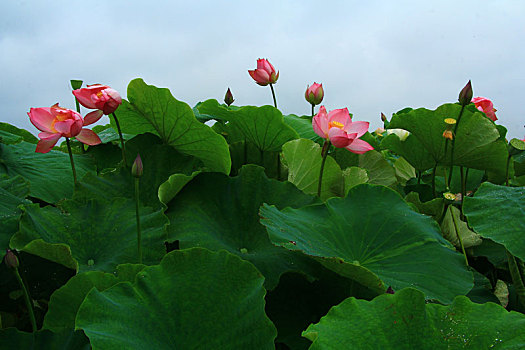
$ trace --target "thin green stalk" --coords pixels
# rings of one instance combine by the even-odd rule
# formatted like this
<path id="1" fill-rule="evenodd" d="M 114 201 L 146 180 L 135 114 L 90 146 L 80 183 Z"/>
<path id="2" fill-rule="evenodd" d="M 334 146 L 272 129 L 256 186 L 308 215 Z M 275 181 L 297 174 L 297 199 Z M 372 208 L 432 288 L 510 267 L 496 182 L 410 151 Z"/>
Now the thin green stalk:
<path id="1" fill-rule="evenodd" d="M 506 186 L 509 186 L 509 173 L 510 163 L 511 155 L 509 154 L 507 159 L 506 166 L 506 177 L 505 175 L 506 181 Z"/>
<path id="2" fill-rule="evenodd" d="M 79 114 L 81 113 L 80 110 L 80 105 L 78 100 L 75 96 L 76 110 Z M 81 143 L 81 147 L 82 153 L 85 153 L 86 151 L 83 143 Z"/>
<path id="3" fill-rule="evenodd" d="M 522 307 L 525 308 L 525 288 L 522 277 L 519 270 L 518 265 L 514 256 L 507 250 L 506 251 L 509 269 L 518 299 Z"/>
<path id="4" fill-rule="evenodd" d="M 463 213 L 463 207 L 464 201 L 466 194 L 466 187 L 468 176 L 469 168 L 467 168 L 465 174 L 464 174 L 463 170 L 465 169 L 462 167 L 460 167 L 461 175 L 461 179 L 462 191 L 461 196 L 462 194 L 461 201 L 461 219 L 465 221 L 465 217 Z"/>
<path id="5" fill-rule="evenodd" d="M 16 266 L 13 270 L 17 280 L 21 288 L 22 288 L 25 302 L 29 315 L 31 323 L 33 333 L 35 333 L 37 330 L 36 322 L 33 309 L 33 305 L 30 299 L 28 291 L 20 275 L 17 267 Z"/>
<path id="6" fill-rule="evenodd" d="M 454 129 L 454 136 L 451 143 L 451 158 L 450 169 L 449 178 L 452 182 L 453 169 L 454 157 L 454 149 L 457 132 L 458 127 L 464 110 L 465 105 L 462 105 L 461 108 L 460 113 L 456 121 L 456 123 Z"/>
<path id="7" fill-rule="evenodd" d="M 117 129 L 119 136 L 121 144 L 122 155 L 123 163 L 124 161 L 124 166 L 127 167 L 127 163 L 125 153 L 125 146 L 124 141 L 119 123 L 115 113 L 112 113 L 113 118 L 114 118 Z"/>
<path id="8" fill-rule="evenodd" d="M 270 85 L 271 90 L 274 103 L 275 108 L 277 108 L 277 104 L 274 90 L 273 86 L 274 85 L 270 83 L 269 85 Z"/>
<path id="9" fill-rule="evenodd" d="M 422 172 L 420 171 L 418 171 L 417 176 L 417 184 L 419 185 L 421 184 Z"/>
<path id="10" fill-rule="evenodd" d="M 432 185 L 433 197 L 436 198 L 436 190 L 435 181 L 436 175 L 437 163 L 436 163 L 433 168 L 432 175 Z"/>
<path id="11" fill-rule="evenodd" d="M 139 178 L 135 178 L 135 201 L 136 213 L 137 235 L 137 245 L 138 251 L 139 263 L 142 264 L 142 258 L 141 237 L 140 217 L 139 208 Z"/>
<path id="12" fill-rule="evenodd" d="M 315 115 L 314 110 L 314 106 L 316 105 L 312 104 L 311 105 L 311 113 L 313 118 Z"/>
<path id="13" fill-rule="evenodd" d="M 466 264 L 467 268 L 469 265 L 467 256 L 462 240 L 459 230 L 458 224 L 454 214 L 452 210 L 450 212 L 452 217 L 456 233 L 458 239 L 460 244 L 461 249 L 465 259 Z"/>
<path id="14" fill-rule="evenodd" d="M 322 158 L 322 162 L 321 164 L 319 178 L 317 194 L 319 198 L 321 196 L 322 182 L 323 175 L 325 162 L 328 154 L 328 150 L 330 142 L 329 140 L 325 140 L 322 150 L 321 154 Z"/>
<path id="15" fill-rule="evenodd" d="M 74 162 L 72 151 L 69 138 L 67 136 L 66 138 L 66 142 L 68 150 L 70 161 L 72 169 L 73 176 L 75 186 L 78 182 L 77 181 L 76 171 L 75 167 Z"/>
<path id="16" fill-rule="evenodd" d="M 280 156 L 280 152 L 278 152 L 277 155 L 277 180 L 281 181 L 281 169 Z"/>

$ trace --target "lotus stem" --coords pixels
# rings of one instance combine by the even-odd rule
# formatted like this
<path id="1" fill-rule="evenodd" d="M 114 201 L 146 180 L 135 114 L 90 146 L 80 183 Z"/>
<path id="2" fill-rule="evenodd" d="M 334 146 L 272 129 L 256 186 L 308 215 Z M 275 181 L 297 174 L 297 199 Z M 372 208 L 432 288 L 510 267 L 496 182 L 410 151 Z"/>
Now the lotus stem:
<path id="1" fill-rule="evenodd" d="M 328 154 L 328 149 L 330 144 L 330 140 L 325 140 L 324 144 L 323 145 L 321 154 L 322 158 L 322 162 L 321 164 L 319 178 L 317 194 L 319 198 L 321 195 L 322 185 L 322 181 L 324 169 L 325 162 Z"/>
<path id="2" fill-rule="evenodd" d="M 469 265 L 467 256 L 462 240 L 456 218 L 455 217 L 453 210 L 451 209 L 450 211 L 453 221 L 456 233 L 456 235 L 459 241 L 461 249 L 465 259 L 466 266 L 468 267 Z"/>
<path id="3" fill-rule="evenodd" d="M 127 164 L 125 152 L 125 146 L 124 141 L 119 123 L 115 113 L 113 111 L 112 115 L 115 121 L 116 127 L 117 125 L 117 129 L 119 136 L 121 145 L 122 155 L 123 162 L 125 167 L 127 167 Z"/>
<path id="4" fill-rule="evenodd" d="M 436 163 L 433 168 L 432 175 L 432 185 L 433 197 L 436 198 L 436 191 L 435 180 L 437 167 L 437 163 Z"/>
<path id="5" fill-rule="evenodd" d="M 451 159 L 449 177 L 450 181 L 452 181 L 453 170 L 454 156 L 454 148 L 456 139 L 457 131 L 459 125 L 465 106 L 463 105 L 462 104 L 460 112 L 455 124 L 454 128 L 454 132 L 453 134 L 454 136 L 451 142 Z"/>
<path id="6" fill-rule="evenodd" d="M 71 147 L 69 138 L 67 136 L 66 138 L 66 142 L 68 150 L 71 166 L 75 185 L 78 183 L 77 178 L 76 171 L 74 163 L 74 160 Z"/>
<path id="7" fill-rule="evenodd" d="M 312 119 L 315 115 L 314 110 L 314 106 L 316 105 L 312 104 L 311 105 L 311 109 Z"/>
<path id="8" fill-rule="evenodd" d="M 506 182 L 506 186 L 509 186 L 509 173 L 510 163 L 511 155 L 509 154 L 507 158 L 506 167 L 506 176 L 505 174 Z"/>
<path id="9" fill-rule="evenodd" d="M 140 180 L 139 178 L 135 178 L 135 199 L 136 215 L 137 237 L 137 243 L 138 255 L 139 263 L 142 264 L 142 258 L 141 237 L 140 217 L 139 206 L 139 184 Z"/>
<path id="10" fill-rule="evenodd" d="M 78 100 L 75 96 L 76 111 L 80 114 L 81 114 L 80 107 L 80 105 Z M 82 153 L 85 153 L 86 151 L 86 150 L 83 143 L 80 143 L 81 147 Z"/>
<path id="11" fill-rule="evenodd" d="M 21 288 L 22 288 L 25 302 L 29 315 L 33 333 L 35 333 L 37 330 L 36 322 L 33 309 L 33 305 L 30 298 L 28 291 L 20 275 L 17 267 L 16 266 L 13 270 L 17 280 Z"/>
<path id="12" fill-rule="evenodd" d="M 277 109 L 277 104 L 274 90 L 273 85 L 272 83 L 268 84 L 270 85 L 271 90 L 274 103 L 275 108 Z"/>

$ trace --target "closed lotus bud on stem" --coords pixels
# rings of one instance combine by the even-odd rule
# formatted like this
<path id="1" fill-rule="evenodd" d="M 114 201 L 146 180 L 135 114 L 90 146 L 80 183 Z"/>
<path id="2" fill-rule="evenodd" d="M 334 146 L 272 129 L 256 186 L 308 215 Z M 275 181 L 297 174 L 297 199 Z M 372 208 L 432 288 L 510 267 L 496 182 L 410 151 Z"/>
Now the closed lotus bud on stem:
<path id="1" fill-rule="evenodd" d="M 19 264 L 18 258 L 17 257 L 12 250 L 7 249 L 6 252 L 4 259 L 6 266 L 13 269 L 18 268 Z"/>
<path id="2" fill-rule="evenodd" d="M 143 172 L 143 164 L 139 153 L 137 156 L 132 166 L 131 172 L 134 177 L 139 178 L 142 176 Z"/>
<path id="3" fill-rule="evenodd" d="M 229 87 L 226 93 L 224 98 L 224 102 L 229 106 L 234 102 L 233 94 L 231 92 Z"/>
<path id="4" fill-rule="evenodd" d="M 465 86 L 460 92 L 458 100 L 462 106 L 466 106 L 466 105 L 470 104 L 473 96 L 473 92 L 471 84 L 471 83 L 470 79 L 467 84 Z"/>

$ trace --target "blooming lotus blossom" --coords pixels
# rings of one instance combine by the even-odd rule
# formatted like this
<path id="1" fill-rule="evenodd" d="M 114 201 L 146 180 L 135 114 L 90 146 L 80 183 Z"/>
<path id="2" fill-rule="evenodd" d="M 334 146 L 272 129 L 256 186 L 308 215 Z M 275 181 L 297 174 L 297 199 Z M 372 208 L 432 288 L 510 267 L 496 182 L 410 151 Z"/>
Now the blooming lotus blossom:
<path id="1" fill-rule="evenodd" d="M 369 123 L 361 121 L 352 122 L 349 112 L 347 108 L 332 110 L 328 114 L 325 107 L 321 106 L 319 111 L 312 120 L 313 128 L 316 134 L 325 139 L 329 139 L 332 144 L 338 148 L 345 148 L 350 151 L 357 154 L 362 154 L 374 149 L 371 145 L 359 138 L 367 132 L 369 127 Z"/>
<path id="2" fill-rule="evenodd" d="M 40 139 L 37 145 L 36 152 L 41 153 L 47 153 L 52 149 L 61 137 L 65 137 L 69 138 L 74 137 L 79 141 L 88 145 L 96 145 L 102 142 L 96 133 L 91 130 L 82 127 L 96 122 L 100 117 L 96 118 L 84 119 L 78 112 L 60 107 L 59 108 L 58 103 L 51 107 L 31 108 L 28 115 L 32 124 L 42 132 L 37 135 Z"/>
<path id="3" fill-rule="evenodd" d="M 306 91 L 305 93 L 305 97 L 308 102 L 313 105 L 317 105 L 321 103 L 323 99 L 324 95 L 324 91 L 322 85 L 314 82 L 314 84 L 310 86 L 308 86 Z"/>
<path id="4" fill-rule="evenodd" d="M 73 93 L 81 105 L 90 109 L 97 109 L 98 111 L 92 112 L 85 117 L 88 118 L 92 113 L 94 118 L 94 116 L 103 114 L 108 115 L 114 112 L 122 102 L 120 94 L 115 90 L 105 85 L 95 84 L 93 85 L 89 85 L 85 88 L 73 90 Z"/>
<path id="5" fill-rule="evenodd" d="M 278 79 L 279 75 L 279 72 L 276 73 L 276 71 L 272 64 L 266 59 L 257 59 L 257 69 L 253 70 L 248 70 L 250 76 L 254 79 L 256 83 L 262 86 L 266 86 L 266 85 L 275 83 Z"/>
<path id="6" fill-rule="evenodd" d="M 475 104 L 476 108 L 482 112 L 484 112 L 488 118 L 494 121 L 498 119 L 495 114 L 496 110 L 493 106 L 493 105 L 492 101 L 486 98 L 482 97 L 476 97 L 471 100 L 471 102 Z"/>

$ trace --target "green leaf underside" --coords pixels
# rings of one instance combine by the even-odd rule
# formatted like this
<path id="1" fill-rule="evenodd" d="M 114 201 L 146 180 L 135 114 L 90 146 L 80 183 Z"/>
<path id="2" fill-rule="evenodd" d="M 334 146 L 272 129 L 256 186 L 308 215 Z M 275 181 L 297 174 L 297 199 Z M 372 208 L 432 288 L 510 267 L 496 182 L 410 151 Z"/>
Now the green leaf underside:
<path id="1" fill-rule="evenodd" d="M 233 139 L 229 139 L 230 143 L 245 140 L 254 144 L 260 151 L 280 151 L 283 144 L 291 140 L 300 137 L 293 128 L 284 123 L 282 113 L 277 109 L 271 106 L 253 107 L 255 106 L 245 106 L 235 110 L 229 109 L 219 105 L 216 100 L 208 100 L 196 106 L 201 113 L 212 115 L 218 115 L 220 119 L 228 121 L 224 132 L 231 133 L 238 135 Z"/>
<path id="2" fill-rule="evenodd" d="M 200 159 L 206 167 L 213 171 L 229 173 L 231 164 L 227 143 L 224 138 L 217 134 L 209 127 L 196 119 L 190 106 L 174 98 L 168 89 L 148 85 L 141 79 L 134 79 L 129 83 L 127 95 L 130 102 L 124 101 L 117 111 L 117 115 L 123 132 L 138 134 L 149 132 L 158 135 L 164 143 L 174 147 L 177 151 Z M 111 118 L 112 126 L 115 121 Z"/>
<path id="3" fill-rule="evenodd" d="M 160 265 L 147 267 L 138 274 L 134 284 L 127 282 L 119 283 L 102 292 L 93 287 L 79 309 L 76 320 L 76 329 L 83 329 L 89 338 L 94 348 L 109 349 L 187 349 L 198 348 L 221 349 L 274 349 L 275 328 L 264 312 L 264 279 L 252 264 L 224 251 L 214 252 L 199 248 L 173 252 L 164 257 Z"/>
<path id="4" fill-rule="evenodd" d="M 88 339 L 83 332 L 69 329 L 56 333 L 49 330 L 40 330 L 34 334 L 20 331 L 15 328 L 0 329 L 0 343 L 3 349 L 19 349 L 58 350 L 87 350 L 91 349 Z"/>
<path id="5" fill-rule="evenodd" d="M 328 200 L 325 204 L 312 205 L 298 209 L 287 208 L 283 210 L 265 204 L 260 211 L 261 223 L 266 226 L 273 243 L 293 250 L 298 250 L 321 261 L 325 261 L 324 265 L 343 275 L 355 279 L 362 284 L 377 290 L 391 286 L 396 290 L 407 287 L 415 287 L 424 292 L 427 298 L 437 299 L 445 303 L 451 302 L 454 296 L 468 293 L 473 284 L 472 274 L 466 269 L 462 256 L 452 250 L 449 243 L 443 239 L 435 222 L 430 218 L 412 211 L 407 203 L 395 192 L 385 187 L 364 184 L 353 187 L 346 198 L 335 198 Z M 374 285 L 379 278 L 384 282 L 386 286 Z"/>
<path id="6" fill-rule="evenodd" d="M 80 271 L 98 270 L 110 272 L 120 263 L 138 263 L 136 232 L 135 203 L 131 199 L 117 198 L 111 201 L 96 199 L 81 201 L 70 200 L 61 202 L 60 209 L 51 207 L 40 208 L 36 205 L 26 205 L 20 224 L 20 231 L 11 238 L 11 246 L 15 248 L 21 248 L 32 240 L 40 238 L 49 243 L 63 243 L 70 246 L 73 258 L 78 261 Z M 164 253 L 164 242 L 166 236 L 164 227 L 167 223 L 167 218 L 159 211 L 155 211 L 147 207 L 140 207 L 142 237 L 143 257 L 145 263 L 158 263 Z"/>
<path id="7" fill-rule="evenodd" d="M 313 350 L 324 349 L 416 349 L 427 350 L 442 349 L 519 349 L 525 347 L 525 315 L 515 312 L 509 312 L 495 303 L 475 304 L 463 296 L 457 296 L 451 305 L 425 304 L 424 293 L 408 287 L 392 295 L 388 294 L 382 295 L 369 302 L 353 298 L 349 298 L 331 309 L 319 323 L 310 325 L 302 335 L 314 342 L 309 348 Z"/>
<path id="8" fill-rule="evenodd" d="M 0 166 L 0 174 L 4 173 L 11 177 L 20 175 L 30 183 L 30 195 L 38 198 L 50 203 L 55 203 L 64 198 L 71 198 L 74 187 L 70 159 L 67 153 L 51 150 L 49 153 L 43 154 L 35 152 L 36 147 L 33 143 L 21 142 L 20 143 L 11 145 L 4 145 L 0 144 L 0 160 L 3 166 Z M 74 155 L 75 166 L 78 179 L 82 178 L 88 171 L 95 169 L 93 162 L 89 156 L 85 155 Z"/>
<path id="9" fill-rule="evenodd" d="M 265 285 L 268 289 L 272 289 L 277 285 L 280 275 L 287 271 L 301 271 L 311 274 L 312 264 L 317 268 L 318 264 L 294 252 L 275 246 L 270 242 L 266 230 L 259 223 L 258 211 L 263 202 L 270 203 L 282 208 L 288 206 L 298 207 L 317 202 L 315 198 L 304 194 L 291 184 L 268 179 L 265 175 L 263 168 L 253 165 L 243 166 L 238 177 L 229 177 L 216 173 L 201 173 L 188 183 L 168 205 L 167 215 L 170 220 L 168 230 L 171 239 L 179 240 L 181 248 L 196 247 L 203 247 L 213 250 L 225 249 L 253 263 L 266 278 Z"/>
<path id="10" fill-rule="evenodd" d="M 525 231 L 525 187 L 508 187 L 496 185 L 487 182 L 482 184 L 473 197 L 466 197 L 463 209 L 469 224 L 473 229 L 477 233 L 483 237 L 488 238 L 506 247 L 508 251 L 520 259 L 525 260 L 525 240 L 522 238 Z"/>

